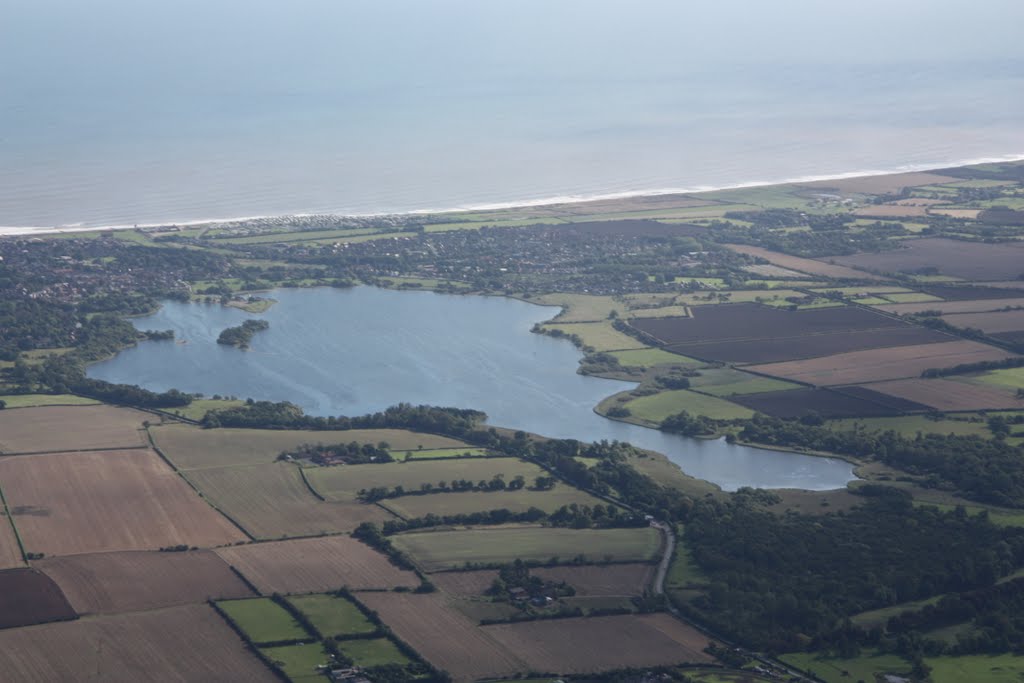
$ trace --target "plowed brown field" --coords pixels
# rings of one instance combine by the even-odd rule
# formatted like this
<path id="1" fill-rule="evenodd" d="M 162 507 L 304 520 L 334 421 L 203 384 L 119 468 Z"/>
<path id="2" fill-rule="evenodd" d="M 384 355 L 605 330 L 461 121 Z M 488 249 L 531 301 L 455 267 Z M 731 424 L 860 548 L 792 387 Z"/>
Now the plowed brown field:
<path id="1" fill-rule="evenodd" d="M 243 545 L 217 549 L 216 553 L 227 563 L 241 572 L 263 593 L 305 593 L 331 591 L 347 585 L 352 590 L 363 589 L 390 588 L 401 586 L 413 587 L 419 584 L 417 577 L 411 572 L 401 570 L 391 564 L 385 556 L 349 536 L 325 537 Z"/>
<path id="2" fill-rule="evenodd" d="M 526 671 L 527 667 L 520 657 L 526 658 L 529 653 L 504 647 L 498 643 L 467 617 L 447 605 L 440 594 L 419 594 L 384 592 L 358 593 L 357 599 L 370 609 L 376 611 L 401 640 L 405 641 L 433 665 L 450 673 L 455 681 L 468 681 L 484 678 L 505 677 L 518 672 Z"/>
<path id="3" fill-rule="evenodd" d="M 988 409 L 1024 409 L 1024 399 L 1017 398 L 1008 391 L 1001 391 L 994 387 L 984 386 L 938 378 L 934 379 L 911 379 L 882 382 L 866 385 L 873 390 L 924 404 L 941 411 L 964 411 Z"/>
<path id="4" fill-rule="evenodd" d="M 253 593 L 230 569 L 222 559 L 209 550 L 167 553 L 146 551 L 102 553 L 43 559 L 32 564 L 56 581 L 77 612 L 84 614 L 109 614 L 204 602 L 208 599 L 225 599 L 251 597 Z"/>
<path id="5" fill-rule="evenodd" d="M 136 683 L 142 681 L 278 683 L 278 679 L 252 654 L 247 651 L 242 641 L 208 605 L 193 605 L 156 611 L 83 619 L 77 621 L 19 628 L 0 632 L 0 669 L 3 680 L 13 683 L 43 681 Z"/>
<path id="6" fill-rule="evenodd" d="M 34 568 L 19 568 L 0 571 L 0 629 L 72 619 L 76 618 L 76 613 L 56 583 L 48 576 Z"/>
<path id="7" fill-rule="evenodd" d="M 0 453 L 46 452 L 97 449 L 131 448 L 143 446 L 142 422 L 153 417 L 137 411 L 104 405 L 86 406 L 57 406 L 15 409 L 0 411 Z"/>
<path id="8" fill-rule="evenodd" d="M 208 547 L 245 540 L 244 534 L 202 500 L 154 452 L 147 450 L 116 451 L 18 456 L 0 459 L 0 480 L 4 485 L 4 492 L 27 552 L 61 555 L 104 551 L 154 549 L 181 544 Z"/>
<path id="9" fill-rule="evenodd" d="M 731 244 L 725 246 L 735 252 L 761 258 L 774 265 L 808 274 L 840 279 L 873 280 L 883 279 L 875 275 L 840 265 L 836 265 L 817 260 L 788 255 L 754 246 Z"/>
<path id="10" fill-rule="evenodd" d="M 530 670 L 561 673 L 588 673 L 628 667 L 646 667 L 687 663 L 708 663 L 714 659 L 703 651 L 710 639 L 705 635 L 666 614 L 656 614 L 564 619 L 486 626 L 480 628 L 497 641 L 526 660 Z"/>
<path id="11" fill-rule="evenodd" d="M 1012 311 L 1004 311 L 981 313 L 968 313 L 942 316 L 942 319 L 951 325 L 962 328 L 974 328 L 983 330 L 986 334 L 993 334 L 1019 331 L 1024 330 L 1024 310 L 1014 310 Z"/>
<path id="12" fill-rule="evenodd" d="M 1015 355 L 1000 349 L 975 342 L 959 341 L 851 352 L 811 359 L 751 366 L 747 369 L 760 373 L 821 386 L 829 386 L 875 382 L 891 379 L 911 378 L 918 377 L 925 369 L 950 367 L 965 363 L 1000 360 Z"/>

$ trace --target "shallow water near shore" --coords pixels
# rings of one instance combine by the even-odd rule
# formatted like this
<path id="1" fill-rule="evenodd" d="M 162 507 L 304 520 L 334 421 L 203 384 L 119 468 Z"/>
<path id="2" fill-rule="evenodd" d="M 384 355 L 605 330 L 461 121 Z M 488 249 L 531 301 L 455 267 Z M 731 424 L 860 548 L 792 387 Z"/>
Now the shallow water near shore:
<path id="1" fill-rule="evenodd" d="M 396 291 L 363 286 L 350 289 L 279 289 L 267 294 L 279 302 L 259 317 L 218 305 L 167 302 L 157 314 L 132 320 L 142 330 L 174 329 L 177 341 L 144 342 L 90 368 L 91 378 L 136 384 L 159 392 L 168 389 L 293 402 L 314 415 L 363 415 L 402 402 L 479 409 L 487 413 L 491 424 L 560 438 L 621 440 L 664 454 L 687 473 L 732 491 L 743 486 L 821 490 L 840 488 L 854 478 L 851 465 L 845 461 L 694 439 L 609 420 L 594 413 L 592 408 L 607 396 L 630 387 L 628 383 L 579 375 L 575 373 L 581 354 L 569 342 L 531 333 L 532 324 L 552 318 L 559 310 L 507 298 Z M 269 321 L 270 328 L 255 335 L 249 352 L 219 345 L 215 341 L 221 330 L 255 317 Z"/>

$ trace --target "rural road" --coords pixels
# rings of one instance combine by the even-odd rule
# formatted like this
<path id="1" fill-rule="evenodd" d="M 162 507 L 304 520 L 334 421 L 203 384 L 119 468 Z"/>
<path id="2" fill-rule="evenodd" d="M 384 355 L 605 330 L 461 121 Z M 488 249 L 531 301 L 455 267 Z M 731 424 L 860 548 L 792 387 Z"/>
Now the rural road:
<path id="1" fill-rule="evenodd" d="M 652 526 L 662 531 L 664 538 L 664 553 L 659 565 L 653 585 L 653 594 L 660 595 L 664 593 L 664 585 L 668 570 L 674 555 L 675 544 L 676 542 L 674 533 L 671 527 L 668 523 L 660 522 L 652 522 Z"/>

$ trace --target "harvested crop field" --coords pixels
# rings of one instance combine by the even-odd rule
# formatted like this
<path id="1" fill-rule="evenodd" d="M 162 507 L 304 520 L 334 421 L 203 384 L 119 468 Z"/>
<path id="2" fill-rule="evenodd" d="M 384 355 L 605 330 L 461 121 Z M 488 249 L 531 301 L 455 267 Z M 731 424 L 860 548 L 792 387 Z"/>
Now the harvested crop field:
<path id="1" fill-rule="evenodd" d="M 920 313 L 924 311 L 937 311 L 943 314 L 951 314 L 970 313 L 990 311 L 998 311 L 1002 309 L 1024 306 L 1024 298 L 1019 297 L 1007 299 L 987 299 L 942 301 L 919 303 L 879 305 L 874 307 L 879 310 L 898 315 L 906 315 Z"/>
<path id="2" fill-rule="evenodd" d="M 141 448 L 145 443 L 141 425 L 144 420 L 152 419 L 151 415 L 128 409 L 102 405 L 53 406 L 0 411 L 0 453 L 26 453 L 127 448 Z"/>
<path id="3" fill-rule="evenodd" d="M 210 550 L 166 553 L 168 552 L 138 551 L 88 554 L 39 560 L 32 563 L 60 586 L 76 611 L 82 614 L 107 614 L 154 609 L 179 605 L 204 602 L 208 599 L 225 599 L 251 597 L 253 593 L 230 569 L 222 559 Z"/>
<path id="4" fill-rule="evenodd" d="M 0 459 L 0 479 L 4 484 L 4 493 L 27 552 L 61 555 L 118 550 L 146 550 L 178 545 L 209 547 L 245 540 L 245 536 L 227 520 L 206 503 L 169 467 L 150 450 L 121 450 L 116 451 L 20 456 Z"/>
<path id="5" fill-rule="evenodd" d="M 325 537 L 243 545 L 217 549 L 216 553 L 226 562 L 237 569 L 263 593 L 268 594 L 276 592 L 284 594 L 326 592 L 346 586 L 354 590 L 389 588 L 401 586 L 414 587 L 420 583 L 412 572 L 401 570 L 391 564 L 385 556 L 366 545 L 348 536 Z"/>
<path id="6" fill-rule="evenodd" d="M 338 444 L 354 442 L 376 444 L 386 441 L 392 450 L 415 450 L 420 446 L 427 448 L 461 447 L 467 444 L 451 438 L 396 429 L 330 431 L 231 429 L 202 429 L 188 425 L 174 424 L 151 429 L 156 445 L 181 470 L 242 464 L 272 463 L 281 452 L 308 443 Z"/>
<path id="7" fill-rule="evenodd" d="M 501 509 L 507 509 L 514 513 L 524 512 L 533 507 L 552 513 L 563 506 L 574 504 L 592 506 L 604 502 L 589 494 L 559 482 L 554 489 L 542 491 L 529 490 L 485 492 L 456 492 L 406 496 L 381 500 L 381 505 L 406 519 L 423 517 L 428 514 L 445 515 L 464 514 Z"/>
<path id="8" fill-rule="evenodd" d="M 951 325 L 962 328 L 973 328 L 980 329 L 987 334 L 1018 332 L 1024 330 L 1024 310 L 1015 310 L 1011 311 L 1004 311 L 981 313 L 967 313 L 942 316 L 942 319 Z"/>
<path id="9" fill-rule="evenodd" d="M 859 208 L 854 211 L 854 215 L 862 217 L 902 218 L 909 217 L 922 217 L 928 215 L 928 207 L 924 206 L 904 205 L 892 203 L 872 205 Z"/>
<path id="10" fill-rule="evenodd" d="M 653 579 L 656 571 L 656 565 L 644 563 L 624 563 L 622 564 L 543 567 L 530 568 L 530 574 L 552 582 L 564 581 L 576 589 L 576 595 L 581 597 L 622 596 L 640 595 Z M 482 596 L 498 575 L 495 570 L 464 571 L 442 572 L 432 575 L 431 580 L 442 590 L 450 594 L 462 597 Z"/>
<path id="11" fill-rule="evenodd" d="M 561 673 L 590 673 L 627 667 L 647 667 L 688 663 L 711 663 L 714 658 L 702 651 L 709 643 L 708 636 L 664 613 L 655 614 L 545 620 L 514 624 L 501 624 L 481 627 L 485 633 L 511 651 L 518 653 L 526 660 L 530 670 Z"/>
<path id="12" fill-rule="evenodd" d="M 274 539 L 290 536 L 301 536 L 350 531 L 365 521 L 381 522 L 391 516 L 378 507 L 359 503 L 325 502 L 317 499 L 304 483 L 299 468 L 293 464 L 281 462 L 261 465 L 212 468 L 185 471 L 184 475 L 211 502 L 254 537 L 260 539 Z"/>
<path id="13" fill-rule="evenodd" d="M 850 416 L 894 416 L 906 412 L 928 410 L 928 406 L 856 387 L 848 387 L 849 391 L 817 388 L 752 394 L 735 397 L 734 401 L 759 412 L 779 418 L 793 418 L 815 413 L 827 418 Z"/>
<path id="14" fill-rule="evenodd" d="M 820 386 L 830 386 L 876 382 L 891 379 L 916 378 L 925 370 L 932 368 L 944 368 L 966 363 L 1001 360 L 1015 355 L 1000 349 L 975 342 L 962 340 L 950 342 L 877 349 L 839 354 L 806 360 L 766 364 L 753 366 L 748 369 L 764 374 Z"/>
<path id="15" fill-rule="evenodd" d="M 489 480 L 501 473 L 508 482 L 520 474 L 531 484 L 534 478 L 546 474 L 539 466 L 517 458 L 464 458 L 427 461 L 412 460 L 400 463 L 368 464 L 309 468 L 305 470 L 306 477 L 319 494 L 330 500 L 347 502 L 354 501 L 359 490 L 380 487 L 393 488 L 400 485 L 407 490 L 419 490 L 421 484 L 428 483 L 435 485 L 440 481 L 449 482 L 464 479 L 474 483 L 484 480 Z"/>
<path id="16" fill-rule="evenodd" d="M 936 331 L 911 325 L 892 317 L 856 307 L 840 307 L 798 311 L 792 311 L 753 304 L 730 304 L 700 307 L 691 318 L 677 318 L 633 320 L 631 325 L 665 343 L 670 351 L 697 358 L 738 363 L 761 363 L 804 358 L 880 347 L 923 344 L 950 340 L 950 336 Z"/>
<path id="17" fill-rule="evenodd" d="M 58 585 L 48 576 L 34 568 L 17 568 L 0 571 L 0 629 L 5 629 L 49 622 L 75 619 L 77 615 Z"/>
<path id="18" fill-rule="evenodd" d="M 9 517 L 0 508 L 0 569 L 24 566 L 23 558 Z"/>
<path id="19" fill-rule="evenodd" d="M 407 643 L 434 666 L 450 673 L 455 681 L 468 681 L 484 678 L 506 677 L 526 670 L 527 666 L 514 652 L 498 644 L 470 619 L 446 604 L 443 597 L 437 594 L 418 594 L 386 592 L 358 593 L 357 598 L 368 608 L 375 611 L 400 639 Z"/>
<path id="20" fill-rule="evenodd" d="M 869 385 L 871 389 L 905 399 L 918 402 L 940 411 L 966 411 L 988 409 L 1024 409 L 1024 399 L 1018 399 L 1010 392 L 995 388 L 946 379 L 935 378 L 933 379 L 910 379 L 881 382 Z"/>
<path id="21" fill-rule="evenodd" d="M 735 252 L 763 259 L 774 265 L 803 273 L 837 279 L 846 279 L 865 280 L 882 279 L 875 275 L 840 265 L 836 265 L 817 260 L 794 256 L 768 250 L 760 247 L 734 244 L 726 244 L 725 246 Z"/>
<path id="22" fill-rule="evenodd" d="M 814 334 L 796 337 L 781 337 L 750 340 L 683 344 L 668 346 L 667 350 L 710 360 L 737 363 L 768 363 L 888 347 L 920 345 L 948 341 L 956 337 L 931 329 L 910 325 L 876 330 L 855 331 L 827 334 Z"/>
<path id="23" fill-rule="evenodd" d="M 240 683 L 277 683 L 278 679 L 252 654 L 229 626 L 208 605 L 191 605 L 147 612 L 90 618 L 69 622 L 27 627 L 0 632 L 0 669 L 8 681 L 114 681 L 118 682 L 151 681 L 236 681 Z"/>
<path id="24" fill-rule="evenodd" d="M 839 264 L 869 269 L 885 273 L 911 273 L 925 269 L 935 269 L 942 274 L 970 280 L 1014 280 L 1024 272 L 1024 245 L 1015 243 L 992 244 L 939 238 L 927 238 L 902 241 L 902 248 L 879 253 L 863 253 L 829 258 Z"/>
<path id="25" fill-rule="evenodd" d="M 425 571 L 435 571 L 463 566 L 466 562 L 489 563 L 506 563 L 516 559 L 545 561 L 555 557 L 566 563 L 581 554 L 591 560 L 648 561 L 655 557 L 661 546 L 661 535 L 652 528 L 595 529 L 576 530 L 563 528 L 521 526 L 509 526 L 447 531 L 436 531 L 398 534 L 390 537 L 396 547 L 409 553 Z"/>

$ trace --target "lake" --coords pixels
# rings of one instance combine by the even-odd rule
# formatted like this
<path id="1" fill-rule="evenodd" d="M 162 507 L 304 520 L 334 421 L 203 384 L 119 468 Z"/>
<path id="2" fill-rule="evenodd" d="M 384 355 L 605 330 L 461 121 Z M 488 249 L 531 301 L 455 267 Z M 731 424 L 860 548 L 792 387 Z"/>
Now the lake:
<path id="1" fill-rule="evenodd" d="M 567 341 L 530 333 L 531 326 L 555 316 L 558 309 L 506 298 L 398 291 L 363 286 L 349 289 L 280 289 L 267 294 L 279 302 L 261 316 L 271 327 L 255 335 L 249 352 L 216 344 L 217 335 L 225 328 L 257 316 L 219 305 L 169 302 L 155 315 L 132 320 L 139 329 L 174 329 L 178 341 L 144 342 L 92 367 L 88 376 L 113 382 L 136 384 L 159 392 L 170 389 L 295 403 L 313 415 L 363 415 L 402 402 L 478 409 L 487 413 L 491 424 L 554 437 L 587 441 L 618 440 L 663 453 L 690 475 L 713 482 L 728 491 L 743 486 L 824 490 L 844 487 L 853 477 L 852 466 L 844 461 L 726 444 L 725 440 L 697 440 L 610 420 L 593 413 L 593 407 L 607 396 L 633 386 L 628 383 L 576 374 L 581 353 Z"/>

